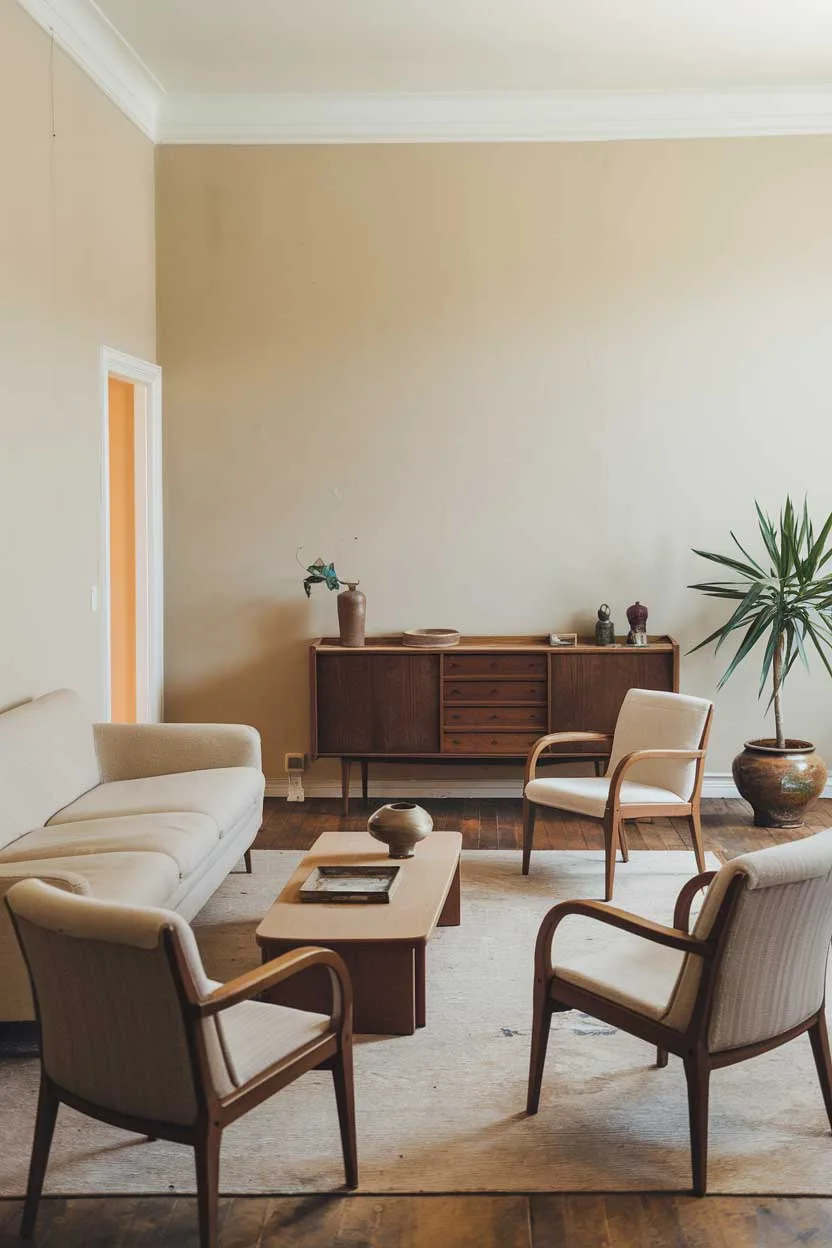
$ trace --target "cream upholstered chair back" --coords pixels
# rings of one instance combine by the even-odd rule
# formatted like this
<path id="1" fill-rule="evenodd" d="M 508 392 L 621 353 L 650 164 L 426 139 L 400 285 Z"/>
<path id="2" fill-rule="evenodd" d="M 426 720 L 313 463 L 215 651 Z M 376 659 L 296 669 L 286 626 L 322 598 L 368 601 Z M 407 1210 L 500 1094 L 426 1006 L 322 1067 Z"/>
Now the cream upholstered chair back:
<path id="1" fill-rule="evenodd" d="M 178 915 L 164 911 L 113 904 L 69 894 L 34 879 L 16 884 L 6 896 L 31 977 L 41 1029 L 42 1062 L 47 1076 L 68 1093 L 121 1114 L 193 1125 L 199 1113 L 199 1093 L 190 1054 L 178 973 L 166 951 L 163 934 L 171 930 L 182 951 L 195 991 L 203 997 L 212 987 L 202 968 L 192 931 Z M 223 1083 L 221 1038 L 212 1019 L 203 1024 L 210 1067 Z"/>
<path id="2" fill-rule="evenodd" d="M 828 955 L 832 938 L 832 828 L 810 837 L 744 855 L 725 865 L 712 883 L 693 931 L 697 937 L 708 938 L 729 885 L 738 874 L 745 880 L 726 931 L 723 956 L 717 970 L 707 1044 L 712 1053 L 754 1044 L 779 1036 L 816 1014 L 824 999 Z M 699 959 L 689 956 L 682 971 L 668 1019 L 693 1001 L 700 978 Z"/>
<path id="3" fill-rule="evenodd" d="M 712 705 L 708 700 L 690 696 L 652 690 L 632 689 L 625 696 L 617 720 L 607 774 L 612 776 L 618 763 L 627 755 L 640 749 L 699 749 Z M 634 764 L 626 776 L 627 780 L 668 790 L 687 803 L 692 796 L 696 779 L 696 761 L 651 760 Z"/>

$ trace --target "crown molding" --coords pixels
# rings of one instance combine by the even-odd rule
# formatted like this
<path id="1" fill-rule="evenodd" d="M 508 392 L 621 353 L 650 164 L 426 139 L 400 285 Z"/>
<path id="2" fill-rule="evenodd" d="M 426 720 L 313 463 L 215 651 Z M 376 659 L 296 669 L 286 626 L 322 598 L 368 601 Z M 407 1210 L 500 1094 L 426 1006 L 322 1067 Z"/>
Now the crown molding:
<path id="1" fill-rule="evenodd" d="M 158 136 L 158 125 L 164 90 L 159 82 L 129 45 L 101 12 L 92 0 L 17 0 L 21 6 L 81 68 L 114 104 L 155 143 Z"/>
<path id="2" fill-rule="evenodd" d="M 169 144 L 286 144 L 448 142 L 568 142 L 819 134 L 832 132 L 832 90 L 716 91 L 681 91 L 411 94 L 331 95 L 167 95 L 162 106 L 158 141 Z"/>
<path id="3" fill-rule="evenodd" d="M 568 142 L 794 135 L 832 133 L 832 89 L 624 91 L 343 94 L 169 94 L 92 0 L 17 0 L 28 13 L 151 140 L 169 144 L 324 144 L 437 142 Z"/>

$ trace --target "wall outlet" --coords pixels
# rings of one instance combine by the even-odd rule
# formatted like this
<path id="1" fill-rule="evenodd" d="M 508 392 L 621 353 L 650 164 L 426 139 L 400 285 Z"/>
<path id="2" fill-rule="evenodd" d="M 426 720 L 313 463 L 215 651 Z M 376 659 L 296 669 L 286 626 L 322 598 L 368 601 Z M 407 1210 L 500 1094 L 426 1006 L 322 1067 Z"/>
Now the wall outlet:
<path id="1" fill-rule="evenodd" d="M 284 767 L 288 776 L 288 782 L 287 801 L 304 802 L 305 796 L 302 784 L 302 774 L 305 769 L 306 760 L 304 753 L 288 752 L 284 754 Z"/>

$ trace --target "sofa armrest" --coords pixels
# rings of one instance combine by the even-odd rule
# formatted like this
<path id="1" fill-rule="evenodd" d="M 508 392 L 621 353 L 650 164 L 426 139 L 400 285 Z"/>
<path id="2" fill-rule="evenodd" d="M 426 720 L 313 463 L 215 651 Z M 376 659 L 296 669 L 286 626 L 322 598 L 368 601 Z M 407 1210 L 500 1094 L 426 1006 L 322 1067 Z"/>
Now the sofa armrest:
<path id="1" fill-rule="evenodd" d="M 227 724 L 138 724 L 100 723 L 93 726 L 102 782 L 142 778 L 188 771 L 240 766 L 261 769 L 261 750 L 259 733 L 251 726 Z"/>

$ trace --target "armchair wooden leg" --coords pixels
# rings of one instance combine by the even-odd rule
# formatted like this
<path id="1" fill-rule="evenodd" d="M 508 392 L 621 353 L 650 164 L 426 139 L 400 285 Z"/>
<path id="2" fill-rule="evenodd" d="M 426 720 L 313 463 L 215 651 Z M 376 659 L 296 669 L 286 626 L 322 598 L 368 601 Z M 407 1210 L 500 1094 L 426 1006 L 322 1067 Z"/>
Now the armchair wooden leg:
<path id="1" fill-rule="evenodd" d="M 248 874 L 252 874 L 252 864 L 251 849 L 247 849 L 244 854 L 245 869 Z"/>
<path id="2" fill-rule="evenodd" d="M 199 1227 L 199 1248 L 217 1248 L 218 1218 L 219 1159 L 220 1153 L 221 1129 L 213 1124 L 209 1124 L 205 1134 L 195 1145 L 195 1158 Z"/>
<path id="3" fill-rule="evenodd" d="M 41 1195 L 59 1104 L 59 1100 L 47 1078 L 42 1074 L 26 1196 L 21 1223 L 20 1233 L 23 1238 L 31 1238 L 34 1233 Z"/>
<path id="4" fill-rule="evenodd" d="M 621 851 L 622 861 L 626 863 L 629 861 L 629 849 L 624 820 L 620 819 L 618 826 L 618 838 Z"/>
<path id="5" fill-rule="evenodd" d="M 684 1061 L 688 1095 L 693 1187 L 694 1195 L 705 1196 L 707 1183 L 707 1167 L 710 1069 L 704 1050 L 697 1050 L 685 1056 Z"/>
<path id="6" fill-rule="evenodd" d="M 352 1046 L 351 1041 L 340 1050 L 334 1061 L 332 1069 L 338 1115 L 346 1181 L 347 1187 L 351 1189 L 358 1187 L 358 1168 L 355 1117 Z"/>
<path id="7" fill-rule="evenodd" d="M 692 845 L 695 855 L 698 870 L 700 873 L 706 871 L 705 854 L 702 834 L 700 812 L 698 807 L 687 817 L 691 833 Z"/>
<path id="8" fill-rule="evenodd" d="M 668 1051 L 660 1047 L 657 1047 L 657 1051 L 656 1064 L 657 1068 L 665 1068 L 668 1063 Z"/>
<path id="9" fill-rule="evenodd" d="M 604 818 L 605 846 L 605 900 L 609 902 L 613 897 L 617 850 L 619 841 L 618 834 L 618 821 L 616 815 L 609 815 Z"/>
<path id="10" fill-rule="evenodd" d="M 522 862 L 522 874 L 529 875 L 530 860 L 533 843 L 536 807 L 534 803 L 530 801 L 524 796 L 523 803 L 523 839 Z"/>
<path id="11" fill-rule="evenodd" d="M 809 1034 L 816 1068 L 828 1117 L 832 1128 L 832 1059 L 830 1053 L 829 1041 L 825 1015 L 822 1011 L 815 1022 L 809 1030 Z"/>
<path id="12" fill-rule="evenodd" d="M 553 1010 L 553 1004 L 546 990 L 546 984 L 540 991 L 536 984 L 531 1042 L 527 1100 L 527 1113 L 531 1115 L 538 1112 L 543 1073 L 546 1057 Z"/>

